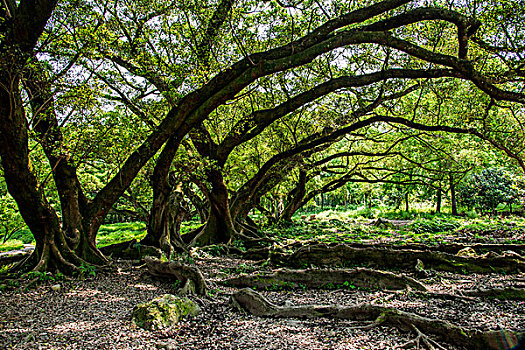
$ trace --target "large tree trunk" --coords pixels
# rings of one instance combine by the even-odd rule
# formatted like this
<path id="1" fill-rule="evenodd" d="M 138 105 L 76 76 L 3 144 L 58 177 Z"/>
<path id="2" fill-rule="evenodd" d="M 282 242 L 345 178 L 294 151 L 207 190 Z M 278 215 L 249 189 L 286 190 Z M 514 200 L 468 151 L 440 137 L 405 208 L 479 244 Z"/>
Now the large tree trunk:
<path id="1" fill-rule="evenodd" d="M 234 224 L 230 210 L 230 204 L 228 191 L 221 172 L 219 169 L 214 169 L 209 172 L 208 179 L 211 185 L 211 190 L 206 195 L 209 202 L 210 208 L 207 221 L 204 226 L 192 241 L 191 244 L 204 245 L 223 243 L 227 243 L 238 234 Z"/>
<path id="2" fill-rule="evenodd" d="M 174 250 L 187 250 L 180 236 L 180 230 L 181 224 L 188 211 L 181 188 L 181 183 L 165 197 L 159 198 L 155 198 L 155 201 L 159 200 L 158 203 L 154 203 L 155 211 L 155 215 L 151 214 L 149 223 L 148 232 L 145 238 L 141 241 L 141 244 L 158 247 L 170 258 Z"/>
<path id="3" fill-rule="evenodd" d="M 46 73 L 35 57 L 35 62 L 24 80 L 24 85 L 29 96 L 32 113 L 32 126 L 50 164 L 61 204 L 62 224 L 62 229 L 70 249 L 76 250 L 79 255 L 86 261 L 99 264 L 107 261 L 98 250 L 95 244 L 95 238 L 93 235 L 91 244 L 85 244 L 87 231 L 82 222 L 83 218 L 89 217 L 88 210 L 88 201 L 83 192 L 77 176 L 77 170 L 64 143 L 64 138 L 58 122 L 54 106 L 54 100 Z M 78 249 L 81 244 L 83 249 Z"/>
<path id="4" fill-rule="evenodd" d="M 12 86 L 13 90 L 0 89 L 0 116 L 3 121 L 0 125 L 0 156 L 6 182 L 9 191 L 17 203 L 20 212 L 26 223 L 33 234 L 36 242 L 36 247 L 33 253 L 24 263 L 23 270 L 32 269 L 41 271 L 50 270 L 58 270 L 68 273 L 73 272 L 80 260 L 68 246 L 57 215 L 45 198 L 36 177 L 31 170 L 29 158 L 28 137 L 28 125 L 19 89 L 19 79 L 12 80 L 5 74 L 1 74 L 2 86 Z"/>
<path id="5" fill-rule="evenodd" d="M 153 198 L 153 202 L 149 218 L 148 232 L 145 238 L 140 243 L 159 248 L 169 256 L 175 248 L 184 249 L 184 245 L 180 237 L 180 225 L 186 212 L 185 205 L 181 186 L 179 186 L 174 190 L 177 181 L 174 174 L 170 172 L 171 165 L 180 143 L 180 138 L 172 137 L 167 143 L 160 155 L 156 165 L 152 176 Z"/>
<path id="6" fill-rule="evenodd" d="M 184 189 L 184 193 L 185 195 L 189 200 L 195 209 L 196 212 L 202 224 L 206 223 L 209 210 L 206 200 L 204 200 L 198 195 L 188 186 L 187 185 Z"/>

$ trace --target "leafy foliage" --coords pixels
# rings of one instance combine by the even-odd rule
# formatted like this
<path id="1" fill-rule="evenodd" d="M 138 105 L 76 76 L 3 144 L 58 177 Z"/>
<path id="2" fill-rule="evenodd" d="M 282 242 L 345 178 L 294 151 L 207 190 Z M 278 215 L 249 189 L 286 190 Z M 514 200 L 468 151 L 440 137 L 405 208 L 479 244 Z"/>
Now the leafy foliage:
<path id="1" fill-rule="evenodd" d="M 469 208 L 478 208 L 484 212 L 493 211 L 500 204 L 505 204 L 510 205 L 523 202 L 525 191 L 523 184 L 523 180 L 521 180 L 516 176 L 502 168 L 487 168 L 478 173 L 468 176 L 458 189 L 458 194 L 462 203 Z"/>

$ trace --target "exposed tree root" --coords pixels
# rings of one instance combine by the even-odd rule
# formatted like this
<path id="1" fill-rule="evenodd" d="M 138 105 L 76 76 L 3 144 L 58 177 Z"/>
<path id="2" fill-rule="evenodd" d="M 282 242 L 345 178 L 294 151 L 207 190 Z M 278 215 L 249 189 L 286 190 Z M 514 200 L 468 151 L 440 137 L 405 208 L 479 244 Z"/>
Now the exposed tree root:
<path id="1" fill-rule="evenodd" d="M 255 287 L 261 289 L 269 289 L 276 288 L 280 289 L 315 288 L 355 288 L 386 289 L 397 290 L 404 289 L 408 286 L 413 289 L 421 291 L 427 291 L 426 287 L 415 279 L 409 277 L 387 272 L 362 268 L 355 269 L 335 269 L 279 270 L 273 273 L 247 275 L 229 279 L 220 283 L 237 287 Z"/>
<path id="2" fill-rule="evenodd" d="M 448 293 L 425 292 L 419 291 L 410 291 L 409 294 L 410 296 L 414 296 L 425 299 L 432 299 L 453 300 L 457 300 L 467 302 L 473 302 L 477 301 L 476 297 L 460 295 Z M 406 291 L 396 291 L 392 296 L 395 294 L 399 295 L 401 293 L 406 293 Z"/>
<path id="3" fill-rule="evenodd" d="M 452 254 L 457 254 L 457 252 L 466 248 L 473 248 L 478 254 L 482 254 L 491 252 L 500 254 L 507 251 L 512 251 L 521 254 L 525 253 L 525 244 L 492 244 L 478 243 L 472 244 L 450 243 L 434 245 L 419 243 L 404 244 L 400 245 L 385 243 L 372 243 L 368 244 L 364 243 L 348 243 L 347 245 L 357 248 L 376 248 L 399 250 L 407 249 L 412 250 L 425 250 L 442 252 Z"/>
<path id="4" fill-rule="evenodd" d="M 34 250 L 34 248 L 24 248 L 26 249 L 0 253 L 0 266 L 3 266 L 12 264 L 20 261 L 30 256 Z"/>
<path id="5" fill-rule="evenodd" d="M 160 260 L 150 257 L 146 257 L 144 260 L 150 273 L 155 276 L 162 277 L 174 278 L 184 283 L 185 293 L 193 293 L 199 295 L 205 295 L 207 288 L 206 282 L 201 272 L 197 267 L 185 265 L 177 261 L 160 262 Z"/>
<path id="6" fill-rule="evenodd" d="M 106 256 L 115 258 L 116 257 L 124 259 L 136 260 L 140 260 L 146 256 L 152 256 L 159 257 L 162 255 L 162 251 L 158 248 L 146 245 L 143 245 L 135 239 L 133 240 L 114 244 L 100 248 L 100 251 Z"/>
<path id="7" fill-rule="evenodd" d="M 416 349 L 420 349 L 420 343 L 422 342 L 426 345 L 429 350 L 445 350 L 447 349 L 443 347 L 420 331 L 419 330 L 416 326 L 413 327 L 417 334 L 416 338 L 410 341 L 395 348 L 396 349 L 406 348 L 411 345 L 414 344 L 416 345 Z"/>
<path id="8" fill-rule="evenodd" d="M 97 267 L 101 267 L 104 265 L 94 265 L 81 258 L 68 247 L 62 236 L 56 242 L 53 240 L 48 240 L 44 241 L 41 247 L 33 250 L 29 256 L 25 257 L 8 270 L 9 272 L 16 273 L 23 273 L 31 271 L 50 272 L 60 272 L 66 275 L 71 275 L 81 272 L 79 267 L 83 264 L 96 266 Z"/>
<path id="9" fill-rule="evenodd" d="M 193 248 L 192 251 L 193 256 L 195 259 L 195 255 L 198 255 L 198 252 L 201 251 L 209 254 L 213 256 L 236 255 L 242 256 L 243 252 L 242 250 L 234 246 L 226 244 L 217 244 L 215 245 L 211 245 L 203 247 Z"/>
<path id="10" fill-rule="evenodd" d="M 410 291 L 410 295 L 426 299 L 431 298 L 449 300 L 458 300 L 468 302 L 474 302 L 478 300 L 477 298 L 487 299 L 510 300 L 525 300 L 525 288 L 517 288 L 510 287 L 506 288 L 483 289 L 473 290 L 466 290 L 462 291 L 458 294 L 444 293 L 439 293 L 424 291 Z M 399 292 L 395 292 L 394 294 L 399 294 Z"/>
<path id="11" fill-rule="evenodd" d="M 375 320 L 374 323 L 392 326 L 404 330 L 411 331 L 415 329 L 419 331 L 439 337 L 445 342 L 475 350 L 496 350 L 509 349 L 517 344 L 518 335 L 514 332 L 506 332 L 494 331 L 484 332 L 477 330 L 463 328 L 442 320 L 429 318 L 391 308 L 364 304 L 354 306 L 324 305 L 280 306 L 274 304 L 252 289 L 245 288 L 232 295 L 231 301 L 233 305 L 254 315 L 262 317 L 276 317 L 280 318 L 291 317 L 307 318 L 322 317 L 328 317 L 358 321 Z"/>
<path id="12" fill-rule="evenodd" d="M 459 272 L 490 273 L 494 272 L 517 273 L 525 270 L 525 258 L 513 253 L 506 253 L 495 256 L 483 256 L 471 257 L 454 255 L 442 252 L 399 249 L 356 248 L 348 245 L 333 245 L 317 244 L 319 245 L 305 246 L 300 248 L 291 254 L 286 253 L 281 250 L 267 249 L 261 249 L 254 251 L 248 251 L 243 257 L 247 259 L 261 260 L 265 257 L 275 263 L 287 266 L 298 267 L 307 265 L 322 266 L 345 266 L 359 264 L 365 264 L 371 266 L 414 269 L 419 260 L 423 263 L 424 267 L 442 271 Z"/>
<path id="13" fill-rule="evenodd" d="M 488 299 L 511 300 L 525 300 L 525 288 L 520 288 L 508 287 L 506 288 L 483 289 L 463 291 L 462 294 L 473 297 L 479 297 Z"/>

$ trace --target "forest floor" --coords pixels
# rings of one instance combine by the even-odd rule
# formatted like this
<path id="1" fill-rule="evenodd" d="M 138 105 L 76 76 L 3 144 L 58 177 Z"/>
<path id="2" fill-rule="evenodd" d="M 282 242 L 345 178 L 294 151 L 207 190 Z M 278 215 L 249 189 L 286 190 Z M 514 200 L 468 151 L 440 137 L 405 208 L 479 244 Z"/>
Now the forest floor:
<path id="1" fill-rule="evenodd" d="M 416 333 L 388 326 L 367 327 L 371 323 L 328 318 L 262 318 L 251 315 L 232 306 L 230 298 L 238 289 L 221 285 L 222 280 L 263 270 L 269 272 L 278 268 L 269 264 L 258 265 L 253 261 L 240 258 L 214 256 L 203 253 L 194 256 L 195 263 L 202 271 L 211 288 L 206 296 L 192 297 L 201 307 L 202 313 L 161 331 L 149 332 L 136 327 L 129 316 L 135 305 L 166 293 L 176 294 L 177 290 L 173 282 L 151 276 L 143 265 L 133 261 L 115 260 L 110 269 L 97 271 L 95 275 L 84 279 L 45 281 L 29 288 L 22 285 L 0 290 L 0 349 L 402 349 L 426 348 L 422 343 L 410 342 L 417 337 Z M 445 320 L 467 329 L 524 331 L 525 327 L 525 300 L 502 300 L 463 296 L 463 291 L 511 287 L 525 290 L 525 274 L 475 273 L 433 271 L 429 276 L 417 279 L 427 287 L 429 294 L 444 294 L 456 296 L 450 299 L 434 298 L 412 292 L 410 288 L 397 291 L 349 286 L 334 286 L 330 289 L 301 288 L 292 290 L 271 287 L 258 291 L 276 305 L 334 304 L 345 305 L 369 304 L 390 307 L 431 318 Z M 443 349 L 464 349 L 430 335 Z M 395 269 L 396 274 L 417 278 L 415 272 L 409 269 Z M 508 238 L 509 234 L 502 230 L 501 234 Z M 374 243 L 371 237 L 366 243 Z M 375 243 L 385 243 L 379 239 Z"/>

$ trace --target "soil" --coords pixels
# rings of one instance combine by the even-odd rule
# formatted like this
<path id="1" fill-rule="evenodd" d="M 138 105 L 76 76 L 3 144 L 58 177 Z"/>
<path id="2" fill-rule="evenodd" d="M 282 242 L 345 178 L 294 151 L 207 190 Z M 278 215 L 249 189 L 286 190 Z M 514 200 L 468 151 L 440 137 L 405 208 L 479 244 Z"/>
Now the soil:
<path id="1" fill-rule="evenodd" d="M 259 349 L 395 349 L 415 338 L 416 333 L 402 332 L 395 328 L 380 326 L 365 330 L 366 322 L 354 322 L 324 318 L 312 319 L 283 319 L 261 318 L 240 312 L 229 303 L 230 296 L 237 289 L 219 286 L 213 282 L 255 270 L 254 262 L 230 258 L 207 257 L 195 261 L 212 287 L 207 297 L 192 297 L 202 308 L 201 314 L 162 331 L 150 332 L 140 329 L 130 321 L 132 306 L 166 293 L 176 293 L 173 282 L 149 276 L 144 266 L 138 266 L 129 261 L 115 261 L 111 271 L 100 271 L 91 279 L 42 283 L 27 290 L 20 288 L 0 292 L 0 349 Z M 525 301 L 482 300 L 423 298 L 407 290 L 401 292 L 351 289 L 319 290 L 266 290 L 261 293 L 274 303 L 284 305 L 329 304 L 353 305 L 363 303 L 394 307 L 428 317 L 444 319 L 460 326 L 485 330 L 500 330 L 524 331 L 525 327 Z M 471 274 L 467 275 L 437 272 L 432 277 L 422 280 L 431 292 L 461 295 L 461 291 L 479 288 L 513 287 L 525 288 L 525 274 L 504 275 L 500 274 Z M 460 349 L 435 338 L 446 349 Z M 60 291 L 53 290 L 52 286 L 60 283 Z M 416 349 L 416 343 L 405 348 Z M 416 277 L 405 271 L 407 276 Z"/>

